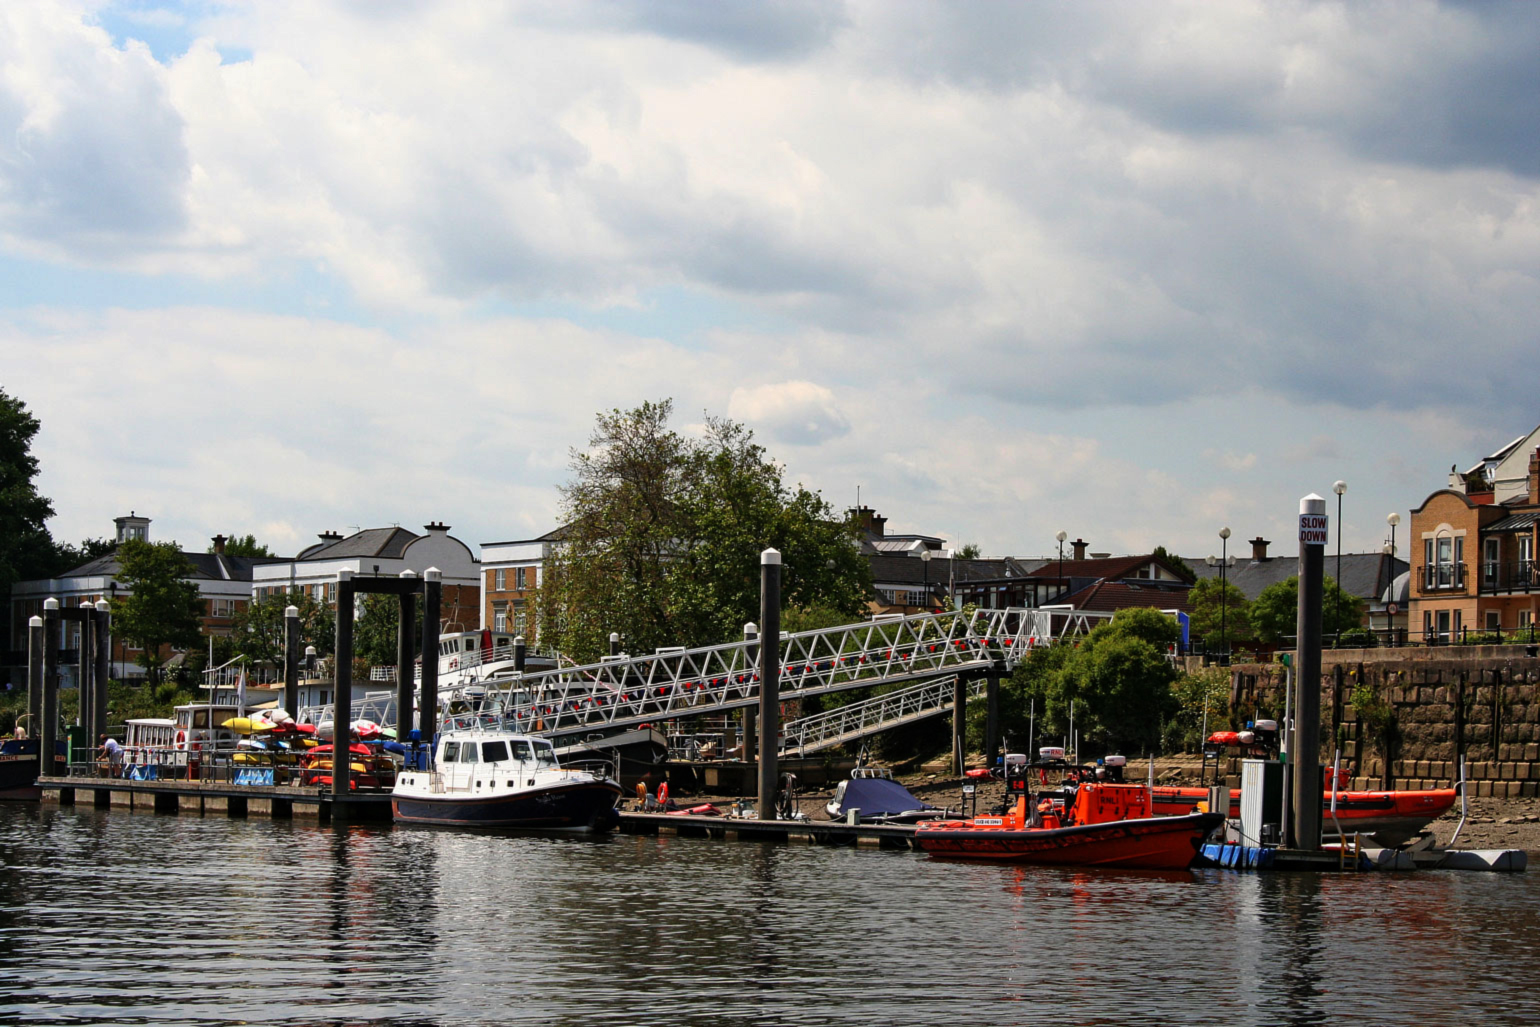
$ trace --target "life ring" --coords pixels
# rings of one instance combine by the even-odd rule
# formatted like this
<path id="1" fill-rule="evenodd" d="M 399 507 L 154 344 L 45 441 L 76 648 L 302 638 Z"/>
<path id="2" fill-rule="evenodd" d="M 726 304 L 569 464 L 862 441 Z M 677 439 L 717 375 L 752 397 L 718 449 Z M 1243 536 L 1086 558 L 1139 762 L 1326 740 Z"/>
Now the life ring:
<path id="1" fill-rule="evenodd" d="M 459 665 L 459 661 L 458 657 L 454 657 L 456 658 L 452 658 L 449 664 L 449 669 L 452 670 L 457 669 Z"/>
<path id="2" fill-rule="evenodd" d="M 669 792 L 669 787 L 667 781 L 660 783 L 658 789 L 657 800 L 660 805 L 666 806 L 668 802 Z"/>
<path id="3" fill-rule="evenodd" d="M 178 729 L 175 739 L 175 748 L 179 750 L 184 750 L 186 747 L 186 732 Z"/>

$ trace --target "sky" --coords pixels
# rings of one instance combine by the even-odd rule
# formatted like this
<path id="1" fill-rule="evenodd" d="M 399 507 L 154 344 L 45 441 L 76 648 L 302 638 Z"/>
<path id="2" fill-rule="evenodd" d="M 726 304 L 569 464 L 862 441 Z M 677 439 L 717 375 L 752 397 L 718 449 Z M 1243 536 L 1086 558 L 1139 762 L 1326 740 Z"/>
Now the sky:
<path id="1" fill-rule="evenodd" d="M 743 421 L 795 481 L 844 509 L 859 500 L 889 518 L 889 530 L 934 534 L 994 556 L 1049 556 L 1061 529 L 1096 552 L 1207 555 L 1259 534 L 1293 555 L 1300 498 L 1346 480 L 1340 528 L 1345 552 L 1379 550 L 1390 511 L 1405 513 L 1463 469 L 1540 422 L 1540 5 L 1525 3 L 820 3 L 313 0 L 176 4 L 31 1 L 0 6 L 0 386 L 40 418 L 38 485 L 58 510 L 49 528 L 64 541 L 109 535 L 115 515 L 152 516 L 151 537 L 202 550 L 215 532 L 247 534 L 290 554 L 324 531 L 441 520 L 470 545 L 539 536 L 560 522 L 560 487 L 601 411 L 672 398 L 680 431 L 696 432 L 708 414 Z"/>

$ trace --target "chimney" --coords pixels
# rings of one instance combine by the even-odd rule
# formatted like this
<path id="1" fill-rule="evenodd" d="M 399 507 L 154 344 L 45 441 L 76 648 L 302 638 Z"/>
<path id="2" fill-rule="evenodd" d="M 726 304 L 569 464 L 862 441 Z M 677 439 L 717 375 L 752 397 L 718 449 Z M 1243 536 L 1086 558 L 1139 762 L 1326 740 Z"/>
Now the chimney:
<path id="1" fill-rule="evenodd" d="M 215 555 L 224 555 L 228 536 L 221 534 L 212 537 Z"/>
<path id="2" fill-rule="evenodd" d="M 436 532 L 447 532 L 450 526 L 438 521 L 433 521 L 424 526 L 426 531 L 431 533 Z"/>
<path id="3" fill-rule="evenodd" d="M 1270 544 L 1269 540 L 1265 539 L 1259 535 L 1249 541 L 1252 546 L 1252 560 L 1256 562 L 1265 562 L 1269 560 L 1267 549 Z"/>
<path id="4" fill-rule="evenodd" d="M 1073 559 L 1077 561 L 1086 559 L 1086 554 L 1088 543 L 1081 539 L 1077 538 L 1071 543 L 1073 550 Z"/>
<path id="5" fill-rule="evenodd" d="M 1458 472 L 1457 465 L 1452 464 L 1449 474 L 1448 484 L 1448 488 L 1452 490 L 1465 491 L 1465 479 L 1463 475 Z"/>
<path id="6" fill-rule="evenodd" d="M 329 544 L 341 540 L 343 536 L 341 534 L 331 530 L 320 532 L 318 536 L 323 543 Z"/>
<path id="7" fill-rule="evenodd" d="M 887 518 L 877 515 L 873 509 L 864 505 L 851 508 L 846 512 L 849 520 L 858 528 L 878 537 L 883 536 Z"/>
<path id="8" fill-rule="evenodd" d="M 1531 455 L 1529 463 L 1527 488 L 1528 496 L 1528 502 L 1533 505 L 1540 504 L 1540 446 Z"/>

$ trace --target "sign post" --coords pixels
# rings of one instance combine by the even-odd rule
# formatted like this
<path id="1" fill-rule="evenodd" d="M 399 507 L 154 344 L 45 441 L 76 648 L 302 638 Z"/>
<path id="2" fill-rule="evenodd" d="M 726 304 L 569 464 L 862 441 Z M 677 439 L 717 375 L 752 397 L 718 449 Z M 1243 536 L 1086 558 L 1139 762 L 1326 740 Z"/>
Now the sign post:
<path id="1" fill-rule="evenodd" d="M 1293 773 L 1292 792 L 1291 847 L 1314 851 L 1320 847 L 1320 824 L 1323 789 L 1319 768 L 1321 660 L 1324 550 L 1329 532 L 1324 497 L 1312 494 L 1300 500 L 1296 672 L 1294 729 L 1289 750 Z"/>

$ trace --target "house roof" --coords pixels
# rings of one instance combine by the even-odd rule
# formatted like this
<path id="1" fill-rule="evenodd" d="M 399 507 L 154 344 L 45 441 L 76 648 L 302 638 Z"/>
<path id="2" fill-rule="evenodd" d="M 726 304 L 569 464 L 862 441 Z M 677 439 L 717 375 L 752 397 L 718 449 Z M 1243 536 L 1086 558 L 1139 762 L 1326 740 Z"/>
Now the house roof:
<path id="1" fill-rule="evenodd" d="M 953 559 L 933 556 L 927 573 L 924 560 L 914 556 L 879 555 L 868 557 L 874 583 L 885 584 L 922 584 L 928 580 L 932 585 L 952 583 L 958 584 L 984 582 L 1017 581 L 1030 577 L 1039 561 L 1024 561 L 1010 557 L 991 559 Z"/>
<path id="2" fill-rule="evenodd" d="M 252 569 L 259 565 L 287 562 L 287 557 L 246 557 L 221 554 L 188 552 L 183 551 L 181 555 L 188 560 L 192 570 L 185 577 L 196 579 L 249 581 L 253 579 Z M 114 552 L 101 556 L 59 576 L 63 578 L 96 576 L 115 577 L 122 570 Z"/>
<path id="3" fill-rule="evenodd" d="M 1039 577 L 1083 579 L 1099 580 L 1104 579 L 1119 580 L 1130 578 L 1137 569 L 1151 563 L 1159 565 L 1180 578 L 1178 570 L 1163 560 L 1150 554 L 1128 556 L 1091 558 L 1077 560 L 1067 559 L 1060 561 L 1054 558 L 1045 559 L 1029 573 Z"/>
<path id="4" fill-rule="evenodd" d="M 1347 593 L 1376 603 L 1394 575 L 1409 568 L 1407 561 L 1396 558 L 1394 574 L 1390 572 L 1389 559 L 1384 553 L 1343 553 L 1340 585 Z M 1297 558 L 1279 557 L 1261 561 L 1249 560 L 1238 561 L 1226 571 L 1226 580 L 1240 589 L 1247 599 L 1254 599 L 1264 588 L 1298 574 Z M 1184 558 L 1200 578 L 1218 578 L 1220 567 L 1210 567 L 1202 558 Z M 1325 555 L 1325 573 L 1336 577 L 1336 556 L 1330 552 Z"/>
<path id="5" fill-rule="evenodd" d="M 507 540 L 496 542 L 487 542 L 480 544 L 483 548 L 493 546 L 526 544 L 540 542 L 562 541 L 567 538 L 571 528 L 571 524 L 564 524 L 540 536 L 530 539 Z"/>
<path id="6" fill-rule="evenodd" d="M 360 557 L 389 558 L 400 558 L 409 544 L 421 536 L 398 526 L 382 528 L 365 529 L 340 540 L 306 550 L 296 557 L 296 561 L 343 559 Z"/>
<path id="7" fill-rule="evenodd" d="M 1191 587 L 1188 583 L 1145 579 L 1123 580 L 1100 579 L 1086 586 L 1058 602 L 1080 610 L 1099 611 L 1113 611 L 1130 608 L 1151 608 L 1191 613 L 1190 598 Z"/>
<path id="8" fill-rule="evenodd" d="M 1527 531 L 1540 520 L 1540 510 L 1533 510 L 1527 512 L 1511 514 L 1481 529 L 1482 533 Z"/>

